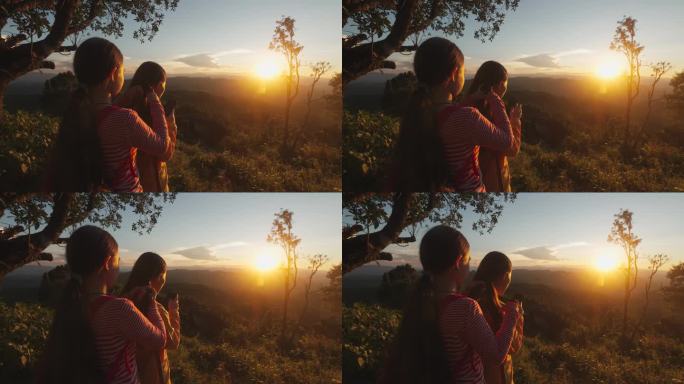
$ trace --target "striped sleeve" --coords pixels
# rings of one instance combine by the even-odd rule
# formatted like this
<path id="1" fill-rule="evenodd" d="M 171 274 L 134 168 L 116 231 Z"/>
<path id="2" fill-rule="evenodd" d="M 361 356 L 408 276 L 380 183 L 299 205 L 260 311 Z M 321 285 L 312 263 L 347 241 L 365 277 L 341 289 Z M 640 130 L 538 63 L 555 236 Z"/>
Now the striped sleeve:
<path id="1" fill-rule="evenodd" d="M 120 311 L 118 311 L 119 318 L 117 323 L 121 334 L 127 339 L 136 342 L 138 345 L 146 348 L 158 350 L 164 348 L 166 341 L 166 333 L 163 321 L 156 305 L 151 305 L 146 314 L 141 313 L 130 300 L 124 299 L 119 301 L 121 304 Z"/>
<path id="2" fill-rule="evenodd" d="M 162 161 L 166 161 L 171 154 L 170 148 L 171 139 L 168 133 L 168 128 L 163 108 L 160 101 L 155 97 L 150 103 L 150 111 L 152 118 L 152 127 L 148 126 L 138 114 L 132 110 L 125 109 L 127 122 L 123 125 L 126 129 L 128 144 L 143 151 L 159 157 Z"/>
<path id="3" fill-rule="evenodd" d="M 513 336 L 513 331 L 516 321 L 515 315 L 505 315 L 501 326 L 495 335 L 487 322 L 479 305 L 474 301 L 470 301 L 470 306 L 467 310 L 467 316 L 465 316 L 465 322 L 463 334 L 465 340 L 480 356 L 485 361 L 491 363 L 502 364 L 509 351 Z"/>
<path id="4" fill-rule="evenodd" d="M 465 118 L 473 145 L 478 145 L 498 151 L 509 156 L 513 156 L 519 152 L 520 146 L 520 135 L 515 134 L 511 123 L 505 110 L 505 106 L 499 95 L 493 94 L 488 97 L 487 101 L 490 106 L 490 112 L 493 122 L 489 120 L 484 116 L 475 108 L 462 108 L 460 112 L 468 115 Z"/>

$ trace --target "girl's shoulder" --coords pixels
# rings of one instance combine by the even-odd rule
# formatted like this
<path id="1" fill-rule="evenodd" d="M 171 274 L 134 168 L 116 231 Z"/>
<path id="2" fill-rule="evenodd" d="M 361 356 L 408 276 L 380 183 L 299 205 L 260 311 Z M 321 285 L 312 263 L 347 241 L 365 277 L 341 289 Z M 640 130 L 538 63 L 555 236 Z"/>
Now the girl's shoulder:
<path id="1" fill-rule="evenodd" d="M 442 305 L 445 311 L 448 312 L 456 311 L 461 312 L 464 310 L 470 311 L 471 310 L 479 309 L 479 305 L 476 300 L 470 297 L 463 295 L 457 294 L 459 295 L 450 295 L 442 299 Z"/>
<path id="2" fill-rule="evenodd" d="M 470 106 L 463 105 L 462 103 L 458 103 L 451 105 L 444 108 L 439 112 L 437 117 L 440 124 L 445 123 L 453 119 L 463 120 L 464 119 L 476 119 L 481 113 L 477 108 Z"/>
<path id="3" fill-rule="evenodd" d="M 99 112 L 100 122 L 109 121 L 126 121 L 135 120 L 139 117 L 135 110 L 114 105 L 111 105 Z"/>

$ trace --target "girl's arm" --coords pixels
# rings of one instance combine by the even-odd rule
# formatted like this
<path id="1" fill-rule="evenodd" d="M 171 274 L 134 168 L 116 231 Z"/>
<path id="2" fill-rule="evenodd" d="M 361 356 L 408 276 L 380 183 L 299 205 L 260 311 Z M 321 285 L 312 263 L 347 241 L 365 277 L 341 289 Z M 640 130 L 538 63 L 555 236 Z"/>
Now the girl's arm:
<path id="1" fill-rule="evenodd" d="M 166 332 L 166 336 L 167 340 L 165 348 L 168 349 L 177 349 L 179 345 L 180 341 L 180 323 L 178 317 L 178 313 L 174 313 L 170 307 L 168 312 L 161 303 L 157 303 L 159 311 L 163 318 Z"/>
<path id="2" fill-rule="evenodd" d="M 473 301 L 463 330 L 463 336 L 465 340 L 480 356 L 485 362 L 499 365 L 502 364 L 509 350 L 513 336 L 513 329 L 517 320 L 516 313 L 511 311 L 507 312 L 500 328 L 495 335 L 486 321 L 481 309 L 477 303 Z"/>
<path id="3" fill-rule="evenodd" d="M 523 341 L 524 316 L 520 316 L 520 317 L 516 323 L 515 329 L 510 351 L 510 354 L 516 353 L 522 347 Z"/>
<path id="4" fill-rule="evenodd" d="M 169 149 L 171 141 L 163 108 L 158 98 L 154 92 L 149 92 L 147 98 L 152 119 L 152 127 L 148 126 L 136 113 L 132 113 L 133 119 L 126 126 L 130 145 L 150 154 L 160 157 L 160 160 L 166 161 L 169 155 Z"/>
<path id="5" fill-rule="evenodd" d="M 172 157 L 175 150 L 177 139 L 177 126 L 175 116 L 175 112 L 172 111 L 169 115 L 165 116 L 166 121 L 170 138 L 170 144 L 167 152 L 164 157 L 164 161 L 169 161 Z"/>
<path id="6" fill-rule="evenodd" d="M 478 145 L 498 151 L 508 156 L 514 156 L 519 152 L 520 146 L 520 135 L 516 135 L 512 125 L 505 110 L 505 105 L 499 96 L 492 92 L 487 97 L 487 101 L 490 107 L 490 112 L 493 122 L 491 122 L 477 110 L 473 108 L 464 109 L 471 115 L 468 118 L 469 126 L 472 131 L 472 141 L 474 145 Z"/>
<path id="7" fill-rule="evenodd" d="M 166 343 L 166 332 L 163 321 L 156 305 L 149 305 L 145 314 L 139 311 L 135 305 L 129 299 L 121 299 L 120 319 L 117 322 L 121 333 L 126 338 L 134 341 L 141 346 L 147 348 L 157 350 L 163 349 Z"/>

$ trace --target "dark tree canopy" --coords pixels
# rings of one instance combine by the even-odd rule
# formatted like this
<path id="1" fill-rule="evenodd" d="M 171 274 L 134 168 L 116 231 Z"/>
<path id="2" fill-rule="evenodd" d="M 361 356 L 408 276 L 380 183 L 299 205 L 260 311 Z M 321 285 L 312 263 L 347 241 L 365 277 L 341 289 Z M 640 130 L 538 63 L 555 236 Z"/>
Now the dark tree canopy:
<path id="1" fill-rule="evenodd" d="M 342 0 L 343 38 L 343 80 L 345 84 L 373 70 L 383 68 L 396 68 L 395 63 L 386 60 L 393 52 L 408 52 L 416 49 L 421 36 L 431 31 L 443 33 L 450 36 L 463 37 L 466 19 L 472 17 L 481 24 L 473 36 L 483 41 L 492 40 L 500 30 L 507 11 L 514 11 L 518 6 L 520 0 L 483 0 L 479 1 L 465 0 Z M 413 36 L 411 44 L 404 43 Z"/>
<path id="2" fill-rule="evenodd" d="M 43 251 L 50 245 L 64 243 L 66 239 L 60 237 L 67 228 L 73 228 L 87 222 L 109 229 L 120 229 L 123 219 L 122 212 L 129 211 L 135 214 L 136 219 L 131 225 L 131 229 L 141 235 L 150 232 L 157 223 L 165 204 L 173 203 L 176 194 L 97 193 L 17 194 L 4 193 L 0 195 L 0 217 L 6 221 L 11 216 L 13 226 L 0 229 L 0 278 L 12 271 L 34 261 L 52 260 L 52 255 Z"/>
<path id="3" fill-rule="evenodd" d="M 378 294 L 379 299 L 385 304 L 396 309 L 402 309 L 405 305 L 416 281 L 420 278 L 420 274 L 409 264 L 403 264 L 383 274 L 382 281 Z"/>
<path id="4" fill-rule="evenodd" d="M 672 93 L 666 95 L 667 104 L 670 108 L 682 118 L 684 118 L 684 71 L 683 71 L 676 74 L 670 81 L 670 85 L 673 89 Z"/>
<path id="5" fill-rule="evenodd" d="M 472 229 L 481 233 L 491 233 L 503 212 L 504 203 L 513 203 L 516 198 L 516 194 L 478 193 L 386 193 L 384 194 L 345 194 L 343 200 L 344 214 L 352 220 L 353 224 L 343 229 L 343 257 L 342 270 L 346 273 L 369 262 L 381 260 L 392 260 L 392 254 L 383 251 L 388 245 L 406 243 L 417 241 L 413 233 L 415 229 L 430 222 L 448 225 L 461 228 L 464 212 L 469 210 L 476 214 L 477 218 L 472 224 Z M 406 229 L 410 231 L 409 236 L 402 236 Z"/>
<path id="6" fill-rule="evenodd" d="M 90 32 L 98 32 L 107 36 L 122 37 L 124 29 L 124 20 L 131 17 L 139 26 L 133 33 L 133 37 L 141 42 L 152 39 L 158 31 L 167 11 L 176 9 L 179 0 L 123 0 L 119 1 L 91 0 L 4 0 L 0 6 L 0 31 L 5 30 L 7 26 L 13 26 L 13 33 L 2 33 L 7 36 L 0 37 L 0 107 L 5 88 L 9 82 L 31 71 L 41 68 L 55 68 L 54 63 L 45 60 L 54 52 L 70 52 L 76 49 L 79 37 Z M 68 39 L 68 45 L 63 43 Z"/>

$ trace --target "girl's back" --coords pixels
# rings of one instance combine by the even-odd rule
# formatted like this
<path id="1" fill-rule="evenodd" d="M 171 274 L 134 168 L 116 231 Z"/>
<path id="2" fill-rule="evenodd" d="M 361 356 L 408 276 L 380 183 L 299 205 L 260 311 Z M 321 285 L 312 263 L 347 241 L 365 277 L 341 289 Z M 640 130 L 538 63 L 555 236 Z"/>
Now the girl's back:
<path id="1" fill-rule="evenodd" d="M 102 296 L 91 305 L 92 315 L 91 321 L 100 368 L 106 375 L 108 384 L 132 384 L 139 383 L 136 361 L 136 344 L 157 350 L 163 349 L 166 340 L 164 326 L 156 306 L 152 306 L 148 314 L 150 321 L 140 312 L 129 299 Z"/>
<path id="2" fill-rule="evenodd" d="M 169 152 L 170 142 L 166 121 L 161 104 L 155 96 L 155 101 L 151 103 L 150 108 L 153 118 L 152 128 L 147 125 L 134 110 L 114 106 L 110 106 L 100 111 L 98 122 L 98 133 L 102 150 L 104 180 L 107 186 L 115 192 L 143 192 L 136 162 L 136 154 L 138 149 L 154 154 L 163 155 Z"/>
<path id="3" fill-rule="evenodd" d="M 505 323 L 494 337 L 478 303 L 473 299 L 460 295 L 448 295 L 442 303 L 440 314 L 440 329 L 444 342 L 444 346 L 450 366 L 454 376 L 454 383 L 484 383 L 483 363 L 482 359 L 495 362 L 500 364 L 506 356 L 510 346 L 513 335 L 513 323 L 516 319 L 512 317 L 506 318 Z"/>

